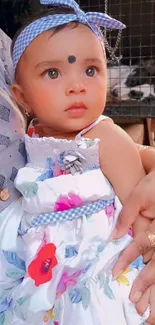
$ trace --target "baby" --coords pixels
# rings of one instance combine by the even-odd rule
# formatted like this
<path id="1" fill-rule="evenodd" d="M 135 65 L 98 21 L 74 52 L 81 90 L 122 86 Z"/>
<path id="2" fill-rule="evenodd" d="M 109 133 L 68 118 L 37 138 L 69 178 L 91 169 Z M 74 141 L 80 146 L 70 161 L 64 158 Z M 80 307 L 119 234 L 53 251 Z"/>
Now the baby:
<path id="1" fill-rule="evenodd" d="M 112 243 L 109 239 L 123 204 L 144 173 L 139 154 L 132 140 L 108 118 L 102 115 L 106 100 L 107 78 L 106 60 L 103 37 L 99 27 L 122 29 L 123 24 L 101 13 L 84 13 L 74 0 L 41 0 L 41 3 L 53 6 L 22 29 L 15 38 L 12 44 L 12 55 L 15 72 L 15 82 L 11 85 L 12 94 L 17 103 L 28 114 L 36 117 L 25 138 L 28 162 L 26 166 L 20 169 L 15 180 L 16 187 L 23 197 L 14 211 L 6 217 L 0 258 L 1 278 L 1 293 L 5 300 L 1 321 L 3 325 L 87 325 L 102 324 L 137 325 L 144 324 L 149 314 L 148 309 L 143 316 L 138 315 L 134 306 L 128 298 L 133 281 L 143 267 L 141 258 L 135 261 L 116 282 L 112 276 L 112 269 L 120 254 L 133 239 L 129 234 Z M 14 246 L 19 248 L 15 253 Z"/>

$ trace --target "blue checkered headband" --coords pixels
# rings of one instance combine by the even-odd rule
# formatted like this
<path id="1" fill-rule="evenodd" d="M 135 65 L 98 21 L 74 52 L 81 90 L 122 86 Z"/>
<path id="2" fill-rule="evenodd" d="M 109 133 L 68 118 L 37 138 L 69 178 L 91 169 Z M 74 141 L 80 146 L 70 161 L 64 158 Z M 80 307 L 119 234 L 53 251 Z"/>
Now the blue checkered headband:
<path id="1" fill-rule="evenodd" d="M 117 20 L 112 18 L 106 14 L 97 12 L 90 12 L 86 13 L 80 9 L 79 5 L 73 0 L 40 0 L 40 4 L 46 5 L 72 8 L 75 12 L 72 14 L 57 14 L 45 16 L 38 19 L 33 22 L 26 27 L 17 38 L 15 42 L 13 50 L 12 57 L 14 68 L 15 70 L 18 63 L 24 52 L 30 43 L 38 36 L 45 31 L 46 31 L 64 24 L 66 24 L 77 21 L 82 24 L 89 26 L 99 39 L 103 42 L 103 37 L 100 28 L 101 27 L 112 30 L 115 29 L 124 29 L 125 25 L 121 23 L 121 22 Z"/>

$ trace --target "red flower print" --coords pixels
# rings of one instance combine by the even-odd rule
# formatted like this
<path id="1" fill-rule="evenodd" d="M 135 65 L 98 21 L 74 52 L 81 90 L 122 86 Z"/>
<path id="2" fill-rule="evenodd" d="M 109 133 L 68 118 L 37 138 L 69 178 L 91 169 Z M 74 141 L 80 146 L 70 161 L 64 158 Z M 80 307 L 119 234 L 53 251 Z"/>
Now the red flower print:
<path id="1" fill-rule="evenodd" d="M 35 285 L 38 286 L 44 283 L 49 282 L 52 278 L 52 270 L 58 263 L 55 255 L 56 249 L 55 245 L 53 244 L 47 244 L 46 246 L 42 247 L 37 256 L 30 264 L 28 267 L 28 272 L 30 277 L 35 281 Z"/>

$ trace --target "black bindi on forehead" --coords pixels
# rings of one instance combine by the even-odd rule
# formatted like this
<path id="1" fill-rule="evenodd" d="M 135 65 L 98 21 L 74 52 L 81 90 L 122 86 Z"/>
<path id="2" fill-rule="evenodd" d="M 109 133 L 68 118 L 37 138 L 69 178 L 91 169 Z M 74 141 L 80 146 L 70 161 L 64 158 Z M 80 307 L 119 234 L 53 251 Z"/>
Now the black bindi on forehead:
<path id="1" fill-rule="evenodd" d="M 71 64 L 76 62 L 76 57 L 74 56 L 69 56 L 68 58 L 68 62 Z"/>

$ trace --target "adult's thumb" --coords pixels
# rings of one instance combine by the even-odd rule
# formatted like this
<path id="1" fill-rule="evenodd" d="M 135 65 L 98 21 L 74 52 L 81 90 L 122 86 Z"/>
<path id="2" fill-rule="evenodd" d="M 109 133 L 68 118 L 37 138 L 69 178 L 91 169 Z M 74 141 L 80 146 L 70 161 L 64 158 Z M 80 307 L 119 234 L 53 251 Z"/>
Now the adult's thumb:
<path id="1" fill-rule="evenodd" d="M 137 200 L 136 196 L 132 193 L 125 202 L 123 207 L 120 213 L 114 230 L 112 234 L 110 239 L 112 240 L 117 239 L 125 235 L 129 230 L 138 217 L 139 217 L 142 206 L 140 200 Z"/>

